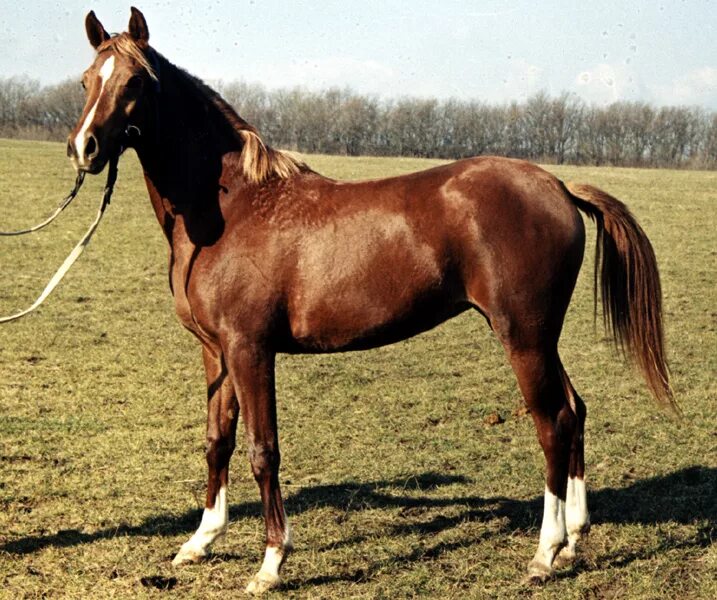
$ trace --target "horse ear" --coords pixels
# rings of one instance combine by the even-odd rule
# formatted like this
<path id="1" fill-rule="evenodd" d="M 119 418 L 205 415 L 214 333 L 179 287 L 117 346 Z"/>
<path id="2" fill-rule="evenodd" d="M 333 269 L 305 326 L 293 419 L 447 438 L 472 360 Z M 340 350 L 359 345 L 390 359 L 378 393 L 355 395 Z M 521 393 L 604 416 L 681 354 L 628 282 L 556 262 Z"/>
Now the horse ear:
<path id="1" fill-rule="evenodd" d="M 131 37 L 138 42 L 148 43 L 149 37 L 149 33 L 146 21 L 144 15 L 136 7 L 131 7 L 131 16 L 128 31 Z"/>
<path id="2" fill-rule="evenodd" d="M 85 26 L 87 35 L 91 44 L 95 49 L 106 40 L 110 38 L 110 36 L 106 31 L 103 26 L 97 18 L 93 10 L 86 15 Z"/>

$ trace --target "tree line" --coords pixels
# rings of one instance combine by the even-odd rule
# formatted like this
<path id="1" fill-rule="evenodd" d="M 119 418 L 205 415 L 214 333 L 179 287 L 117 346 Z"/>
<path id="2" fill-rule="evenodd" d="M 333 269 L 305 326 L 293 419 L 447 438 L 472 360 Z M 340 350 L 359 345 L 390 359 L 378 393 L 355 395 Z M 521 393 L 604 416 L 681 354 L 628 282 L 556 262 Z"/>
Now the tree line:
<path id="1" fill-rule="evenodd" d="M 452 159 L 485 154 L 501 155 L 548 163 L 717 169 L 717 114 L 698 107 L 676 106 L 658 107 L 642 102 L 616 102 L 606 106 L 589 105 L 576 96 L 566 93 L 553 97 L 541 91 L 522 102 L 492 104 L 476 100 L 444 100 L 412 98 L 384 99 L 335 88 L 315 92 L 300 88 L 269 90 L 260 85 L 241 82 L 219 82 L 214 85 L 245 120 L 257 127 L 266 141 L 273 146 L 309 153 L 357 155 L 432 157 Z M 0 136 L 63 141 L 76 121 L 84 103 L 84 94 L 75 79 L 46 87 L 27 77 L 0 78 Z"/>

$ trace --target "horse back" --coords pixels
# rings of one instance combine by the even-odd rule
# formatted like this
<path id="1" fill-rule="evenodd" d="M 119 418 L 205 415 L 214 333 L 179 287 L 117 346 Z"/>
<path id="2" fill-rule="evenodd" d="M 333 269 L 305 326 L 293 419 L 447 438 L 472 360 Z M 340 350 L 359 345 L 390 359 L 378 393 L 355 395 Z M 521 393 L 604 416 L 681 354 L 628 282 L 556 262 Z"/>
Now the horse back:
<path id="1" fill-rule="evenodd" d="M 315 176 L 306 176 L 293 183 L 295 188 L 280 195 L 267 222 L 274 224 L 274 246 L 283 248 L 281 296 L 286 313 L 288 348 L 298 351 L 329 351 L 371 347 L 399 340 L 430 328 L 472 306 L 488 314 L 501 311 L 505 286 L 519 292 L 534 274 L 553 270 L 570 248 L 574 255 L 571 268 L 576 273 L 582 258 L 582 222 L 558 180 L 546 172 L 525 162 L 494 158 L 480 158 L 453 163 L 406 176 L 359 182 L 338 182 Z M 528 295 L 544 297 L 549 290 L 539 289 Z"/>

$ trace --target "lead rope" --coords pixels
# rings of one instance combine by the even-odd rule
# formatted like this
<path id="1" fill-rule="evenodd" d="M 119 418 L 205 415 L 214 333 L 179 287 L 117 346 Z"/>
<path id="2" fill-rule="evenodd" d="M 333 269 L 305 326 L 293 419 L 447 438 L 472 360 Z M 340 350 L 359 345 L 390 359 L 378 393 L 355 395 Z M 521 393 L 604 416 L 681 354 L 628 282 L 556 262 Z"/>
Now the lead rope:
<path id="1" fill-rule="evenodd" d="M 117 176 L 117 168 L 119 156 L 110 158 L 107 180 L 101 203 L 94 221 L 51 279 L 41 294 L 30 307 L 12 315 L 0 317 L 0 323 L 10 322 L 30 313 L 40 306 L 59 283 L 89 243 L 92 236 L 97 228 L 105 210 L 109 204 Z M 84 173 L 80 172 L 77 177 L 75 187 L 69 196 L 65 199 L 51 219 L 23 232 L 34 231 L 44 226 L 58 215 L 77 193 L 84 177 Z M 22 232 L 13 232 L 3 235 L 18 235 Z"/>
<path id="2" fill-rule="evenodd" d="M 26 229 L 4 232 L 6 231 L 0 231 L 0 236 L 16 236 L 34 232 L 39 230 L 50 224 L 72 201 L 79 191 L 84 179 L 85 173 L 79 170 L 74 187 L 68 196 L 61 202 L 53 213 L 44 221 L 36 225 Z"/>

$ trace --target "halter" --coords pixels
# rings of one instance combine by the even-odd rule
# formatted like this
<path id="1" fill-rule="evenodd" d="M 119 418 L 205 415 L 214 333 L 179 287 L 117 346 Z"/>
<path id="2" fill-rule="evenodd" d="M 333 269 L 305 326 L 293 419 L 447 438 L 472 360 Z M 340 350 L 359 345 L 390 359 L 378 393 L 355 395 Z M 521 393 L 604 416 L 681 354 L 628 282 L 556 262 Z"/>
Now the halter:
<path id="1" fill-rule="evenodd" d="M 14 314 L 0 318 L 0 323 L 10 322 L 24 316 L 39 307 L 59 283 L 89 243 L 92 236 L 97 228 L 105 210 L 109 204 L 116 180 L 119 155 L 110 158 L 106 185 L 97 215 L 95 219 L 85 234 L 77 244 L 48 283 L 43 291 L 31 306 Z M 84 179 L 84 172 L 79 172 L 73 189 L 51 217 L 39 225 L 24 230 L 4 233 L 1 235 L 18 235 L 35 231 L 42 228 L 54 219 L 72 200 L 78 192 Z"/>

